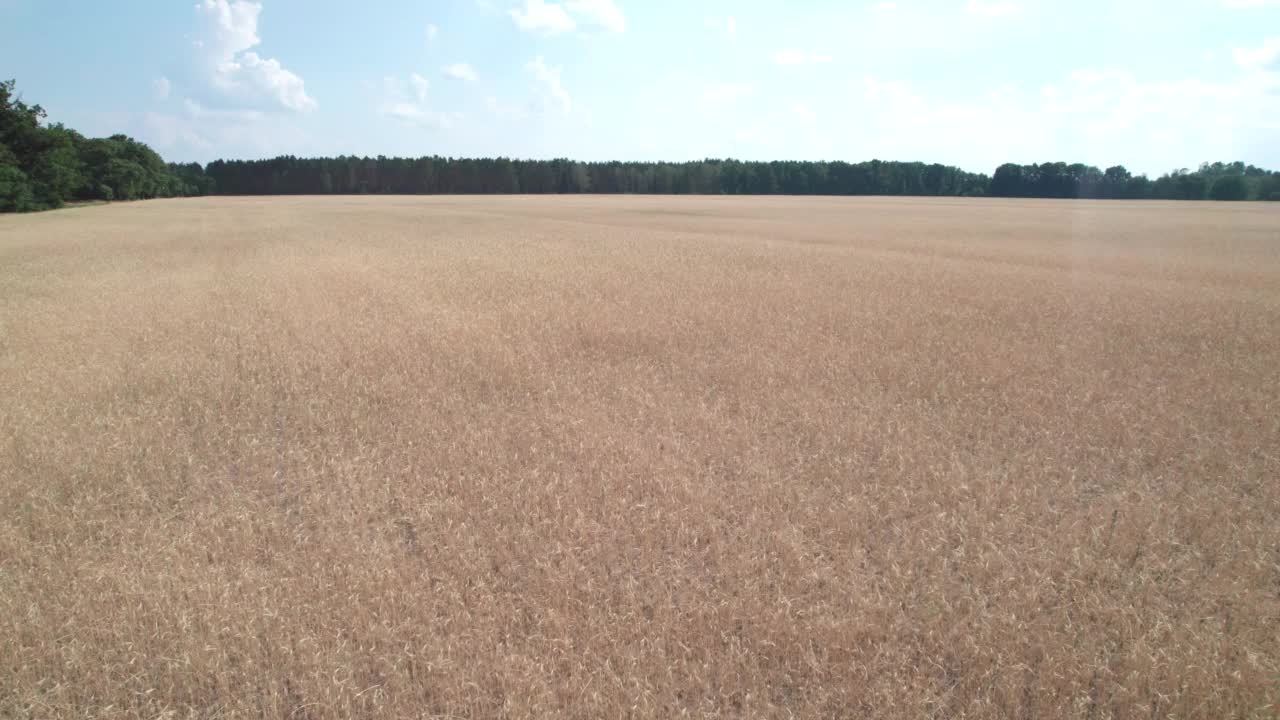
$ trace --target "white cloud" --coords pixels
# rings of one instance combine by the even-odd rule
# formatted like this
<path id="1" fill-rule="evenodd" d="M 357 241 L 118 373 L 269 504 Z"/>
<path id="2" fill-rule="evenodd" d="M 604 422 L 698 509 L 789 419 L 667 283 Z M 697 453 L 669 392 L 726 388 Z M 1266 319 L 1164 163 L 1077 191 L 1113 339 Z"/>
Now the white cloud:
<path id="1" fill-rule="evenodd" d="M 167 99 L 171 93 L 171 83 L 167 78 L 162 76 L 154 80 L 152 84 L 153 94 L 156 100 L 162 101 Z"/>
<path id="2" fill-rule="evenodd" d="M 969 0 L 965 8 L 969 13 L 989 17 L 1006 17 L 1018 14 L 1022 11 L 1022 4 L 1013 0 Z"/>
<path id="3" fill-rule="evenodd" d="M 737 37 L 737 22 L 735 16 L 727 16 L 723 17 L 708 17 L 704 19 L 704 27 L 722 34 L 729 40 L 735 40 Z"/>
<path id="4" fill-rule="evenodd" d="M 439 28 L 434 24 L 428 24 L 425 29 L 425 33 L 428 41 L 431 42 L 435 40 L 438 36 Z"/>
<path id="5" fill-rule="evenodd" d="M 784 49 L 773 53 L 773 60 L 775 64 L 789 67 L 824 64 L 832 63 L 832 55 L 796 49 Z"/>
<path id="6" fill-rule="evenodd" d="M 573 31 L 577 27 L 577 23 L 569 15 L 561 5 L 543 0 L 524 0 L 523 8 L 515 8 L 508 12 L 520 30 L 527 32 L 538 32 L 546 34 L 555 34 Z"/>
<path id="7" fill-rule="evenodd" d="M 1271 71 L 1280 71 L 1280 36 L 1266 39 L 1260 48 L 1235 48 L 1234 54 L 1237 64 L 1248 70 Z"/>
<path id="8" fill-rule="evenodd" d="M 508 12 L 520 30 L 552 35 L 570 32 L 580 28 L 620 33 L 626 30 L 626 16 L 613 0 L 569 0 L 563 4 L 546 0 L 523 0 L 523 4 Z"/>
<path id="9" fill-rule="evenodd" d="M 197 46 L 207 50 L 212 57 L 219 60 L 232 58 L 236 54 L 258 45 L 261 41 L 257 33 L 258 18 L 262 10 L 262 3 L 245 0 L 203 0 L 195 8 L 208 22 L 201 39 L 197 41 Z"/>
<path id="10" fill-rule="evenodd" d="M 315 109 L 316 103 L 306 92 L 303 79 L 283 66 L 278 60 L 263 57 L 249 50 L 262 42 L 258 34 L 258 21 L 262 8 L 261 3 L 248 0 L 203 0 L 195 9 L 206 24 L 196 45 L 202 56 L 203 68 L 212 87 L 225 96 L 244 103 L 277 105 L 286 109 L 303 112 Z"/>
<path id="11" fill-rule="evenodd" d="M 581 24 L 588 27 L 593 27 L 621 34 L 626 28 L 625 16 L 619 7 L 611 0 L 569 0 L 566 5 L 570 13 L 577 17 Z"/>
<path id="12" fill-rule="evenodd" d="M 539 105 L 544 108 L 552 104 L 557 105 L 565 115 L 569 114 L 572 108 L 571 98 L 563 86 L 561 80 L 562 66 L 551 67 L 547 66 L 542 56 L 538 56 L 526 65 L 526 69 L 533 74 L 535 81 L 535 88 L 539 94 Z"/>
<path id="13" fill-rule="evenodd" d="M 396 119 L 407 125 L 437 130 L 447 130 L 463 117 L 460 113 L 434 110 L 428 106 L 427 97 L 429 86 L 427 79 L 415 73 L 410 75 L 408 83 L 397 78 L 388 77 L 383 80 L 383 99 L 378 108 L 379 114 Z"/>
<path id="14" fill-rule="evenodd" d="M 446 76 L 454 79 L 469 82 L 474 82 L 478 81 L 478 76 L 475 70 L 467 62 L 459 62 L 447 66 L 442 69 L 442 73 Z"/>
<path id="15" fill-rule="evenodd" d="M 235 110 L 213 109 L 206 108 L 196 101 L 190 98 L 183 98 L 183 109 L 186 116 L 193 120 L 204 120 L 249 122 L 262 118 L 262 113 L 252 110 Z"/>
<path id="16" fill-rule="evenodd" d="M 381 114 L 397 119 L 406 124 L 434 130 L 447 130 L 453 127 L 462 117 L 461 113 L 434 111 L 412 103 L 397 102 L 385 105 L 380 110 Z"/>
<path id="17" fill-rule="evenodd" d="M 304 82 L 300 77 L 283 67 L 278 60 L 261 57 L 253 52 L 244 52 L 235 59 L 220 66 L 216 82 L 221 87 L 231 92 L 246 94 L 250 96 L 263 95 L 288 109 L 301 112 L 314 110 L 317 103 L 306 93 Z"/>
<path id="18" fill-rule="evenodd" d="M 421 104 L 426 102 L 429 83 L 427 79 L 416 73 L 410 74 L 410 84 L 413 88 L 416 101 Z"/>

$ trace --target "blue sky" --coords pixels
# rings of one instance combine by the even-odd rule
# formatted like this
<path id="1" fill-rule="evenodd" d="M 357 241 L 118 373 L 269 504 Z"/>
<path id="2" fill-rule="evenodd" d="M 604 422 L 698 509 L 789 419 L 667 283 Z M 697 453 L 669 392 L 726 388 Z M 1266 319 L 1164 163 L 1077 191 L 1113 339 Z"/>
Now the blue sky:
<path id="1" fill-rule="evenodd" d="M 125 132 L 148 142 L 173 161 L 325 154 L 494 156 L 653 160 L 732 156 L 745 159 L 927 160 L 990 173 L 999 162 L 1082 161 L 1155 174 L 1207 160 L 1243 160 L 1280 169 L 1280 0 L 1137 0 L 1058 2 L 1035 0 L 898 0 L 869 2 L 688 0 L 130 0 L 90 3 L 79 0 L 0 0 L 0 75 L 17 78 L 20 90 L 58 120 L 93 136 Z"/>

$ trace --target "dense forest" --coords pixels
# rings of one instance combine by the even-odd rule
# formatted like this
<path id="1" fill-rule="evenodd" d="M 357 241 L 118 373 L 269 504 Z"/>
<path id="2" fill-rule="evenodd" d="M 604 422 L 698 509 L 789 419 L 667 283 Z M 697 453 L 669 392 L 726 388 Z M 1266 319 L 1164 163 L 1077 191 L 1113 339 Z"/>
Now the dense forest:
<path id="1" fill-rule="evenodd" d="M 454 159 L 441 157 L 405 158 L 369 158 L 347 157 L 308 159 L 284 157 L 258 161 L 215 161 L 204 169 L 220 194 L 333 194 L 372 193 L 417 194 L 454 193 L 533 193 L 762 194 L 899 195 L 985 195 L 988 177 L 937 164 L 874 161 L 854 164 L 842 162 L 744 162 L 733 160 L 709 160 L 679 163 L 607 162 L 578 162 L 567 160 Z"/>
<path id="2" fill-rule="evenodd" d="M 1280 174 L 1239 162 L 1204 164 L 1196 171 L 1178 170 L 1152 180 L 1117 166 L 1105 170 L 1081 164 L 1052 163 L 999 166 L 992 177 L 938 164 L 873 160 L 859 163 L 829 162 L 708 160 L 687 162 L 578 162 L 565 159 L 546 160 L 357 157 L 305 158 L 286 156 L 263 160 L 168 164 L 148 146 L 124 135 L 90 139 L 59 123 L 46 124 L 42 107 L 23 103 L 12 80 L 0 84 L 0 211 L 24 211 L 57 208 L 70 201 L 125 200 L 196 195 L 526 193 L 769 194 L 963 196 L 1207 200 L 1280 200 Z"/>
<path id="3" fill-rule="evenodd" d="M 1204 164 L 1196 171 L 1179 170 L 1152 180 L 1117 166 L 1105 170 L 1080 164 L 1002 165 L 991 178 L 944 165 L 915 162 L 751 162 L 713 159 L 682 163 L 584 162 L 550 160 L 354 157 L 304 159 L 287 156 L 264 160 L 211 162 L 203 171 L 220 194 L 240 195 L 309 194 L 576 193 L 727 194 L 977 196 L 1044 198 L 1219 200 L 1280 199 L 1280 175 L 1241 162 Z"/>
<path id="4" fill-rule="evenodd" d="M 1280 200 L 1280 173 L 1268 171 L 1242 162 L 1202 164 L 1197 171 L 1180 170 L 1164 175 L 1153 181 L 1143 175 L 1134 176 L 1122 166 L 1111 167 L 1104 172 L 1095 167 L 1061 162 L 1036 165 L 1005 164 L 999 167 L 991 179 L 987 194 L 1000 197 L 1204 200 L 1238 201 L 1247 200 Z"/>

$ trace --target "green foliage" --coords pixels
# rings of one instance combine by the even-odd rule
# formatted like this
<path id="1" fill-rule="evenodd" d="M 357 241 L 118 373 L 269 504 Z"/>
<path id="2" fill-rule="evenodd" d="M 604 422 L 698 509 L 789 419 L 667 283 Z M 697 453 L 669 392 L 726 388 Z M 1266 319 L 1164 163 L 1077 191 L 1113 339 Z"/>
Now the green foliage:
<path id="1" fill-rule="evenodd" d="M 1215 180 L 1210 191 L 1210 198 L 1219 201 L 1242 201 L 1248 199 L 1249 189 L 1244 177 L 1240 175 L 1231 175 L 1221 177 Z"/>
<path id="2" fill-rule="evenodd" d="M 1076 198 L 1206 200 L 1243 200 L 1253 197 L 1266 197 L 1268 186 L 1280 190 L 1274 173 L 1242 162 L 1224 163 L 1204 163 L 1195 173 L 1185 169 L 1166 174 L 1153 181 L 1144 176 L 1133 176 L 1122 166 L 1108 168 L 1104 173 L 1093 167 L 1076 164 L 1052 163 L 1026 165 L 1006 164 L 997 168 L 990 185 L 990 195 L 1004 197 Z"/>
<path id="3" fill-rule="evenodd" d="M 34 209 L 30 181 L 16 164 L 4 161 L 2 154 L 8 150 L 0 145 L 0 212 L 21 212 Z"/>
<path id="4" fill-rule="evenodd" d="M 1257 199 L 1271 201 L 1280 201 L 1280 173 L 1274 173 L 1262 179 L 1258 185 Z"/>
<path id="5" fill-rule="evenodd" d="M 61 124 L 44 125 L 45 113 L 39 105 L 29 106 L 16 94 L 16 83 L 11 80 L 0 83 L 0 182 L 0 211 L 24 211 L 57 208 L 69 200 L 125 200 L 209 193 L 212 187 L 199 165 L 170 167 L 148 146 L 124 135 L 101 139 L 88 139 Z"/>
<path id="6" fill-rule="evenodd" d="M 419 158 L 345 157 L 308 159 L 285 156 L 260 161 L 214 161 L 204 171 L 221 195 L 389 193 L 393 194 L 488 193 L 590 193 L 861 195 L 986 195 L 988 178 L 952 167 L 935 164 L 872 161 L 854 164 L 841 162 L 747 162 L 713 159 L 681 163 L 598 162 L 586 163 L 567 160 L 514 160 L 506 158 L 455 159 L 435 156 Z"/>
<path id="7" fill-rule="evenodd" d="M 1266 171 L 1239 163 L 1206 165 L 1198 172 L 1178 171 L 1153 181 L 1117 165 L 1104 171 L 1084 164 L 1053 163 L 999 166 L 992 178 L 937 164 L 872 161 L 860 163 L 830 162 L 750 162 L 712 159 L 681 163 L 601 162 L 584 163 L 567 160 L 456 159 L 443 157 L 403 158 L 376 157 L 301 158 L 285 156 L 258 161 L 214 161 L 204 171 L 218 193 L 237 195 L 390 193 L 394 194 L 581 193 L 866 195 L 971 196 L 991 195 L 1005 197 L 1139 199 L 1206 199 L 1215 167 L 1246 176 L 1246 183 L 1264 184 L 1272 175 Z"/>

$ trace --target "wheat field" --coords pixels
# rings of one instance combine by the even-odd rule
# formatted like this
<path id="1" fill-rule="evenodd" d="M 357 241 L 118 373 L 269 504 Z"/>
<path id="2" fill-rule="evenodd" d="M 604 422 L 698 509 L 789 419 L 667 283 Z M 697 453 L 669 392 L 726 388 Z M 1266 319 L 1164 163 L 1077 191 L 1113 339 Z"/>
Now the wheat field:
<path id="1" fill-rule="evenodd" d="M 887 198 L 563 197 L 194 199 L 111 205 L 0 219 L 0 716 L 20 718 L 488 718 L 492 717 L 1269 718 L 1280 716 L 1280 206 Z"/>

